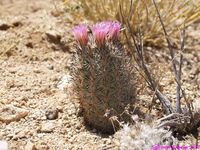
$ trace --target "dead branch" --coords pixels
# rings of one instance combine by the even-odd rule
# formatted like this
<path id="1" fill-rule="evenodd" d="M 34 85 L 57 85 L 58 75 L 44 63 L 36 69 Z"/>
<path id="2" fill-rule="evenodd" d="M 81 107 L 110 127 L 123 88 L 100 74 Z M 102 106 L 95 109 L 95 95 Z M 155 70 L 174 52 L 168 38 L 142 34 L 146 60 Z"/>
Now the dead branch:
<path id="1" fill-rule="evenodd" d="M 157 128 L 169 127 L 174 132 L 181 133 L 185 134 L 192 133 L 197 130 L 200 125 L 200 113 L 192 111 L 191 103 L 189 103 L 186 97 L 186 94 L 182 87 L 181 83 L 181 79 L 183 60 L 183 54 L 185 42 L 185 26 L 181 32 L 180 41 L 180 51 L 179 55 L 180 55 L 178 60 L 176 60 L 175 53 L 161 16 L 157 6 L 154 0 L 152 0 L 154 5 L 160 22 L 162 27 L 169 51 L 172 65 L 173 72 L 175 77 L 176 85 L 176 110 L 174 111 L 171 103 L 167 97 L 159 90 L 159 87 L 152 75 L 152 74 L 147 65 L 144 56 L 143 37 L 142 31 L 140 26 L 138 27 L 138 31 L 136 32 L 132 30 L 129 19 L 131 14 L 127 17 L 122 13 L 120 5 L 120 16 L 122 21 L 126 24 L 127 32 L 125 32 L 125 36 L 132 55 L 137 65 L 137 69 L 144 79 L 150 88 L 154 93 L 157 97 L 162 105 L 164 111 L 167 116 L 163 117 L 164 118 L 159 119 L 156 125 Z M 185 110 L 181 108 L 181 98 L 183 98 L 185 102 L 186 106 Z M 133 9 L 131 5 L 130 10 L 130 14 Z M 127 33 L 128 31 L 130 35 L 128 37 Z M 130 36 L 131 40 L 128 38 Z"/>
<path id="2" fill-rule="evenodd" d="M 160 91 L 157 87 L 158 87 L 149 70 L 145 62 L 144 57 L 143 40 L 143 38 L 140 27 L 139 30 L 139 35 L 134 34 L 134 32 L 133 32 L 129 22 L 127 18 L 125 18 L 120 8 L 120 13 L 123 21 L 126 22 L 127 27 L 131 37 L 134 46 L 127 40 L 129 47 L 132 51 L 132 54 L 134 59 L 138 66 L 142 71 L 144 74 L 145 80 L 150 88 L 151 88 L 151 90 L 155 92 L 155 94 L 161 103 L 164 110 L 166 114 L 169 114 L 174 112 L 174 111 L 168 98 L 161 92 Z M 127 35 L 124 36 L 128 37 Z"/>
<path id="3" fill-rule="evenodd" d="M 167 42 L 168 48 L 169 49 L 172 62 L 173 71 L 175 76 L 176 84 L 177 82 L 176 91 L 176 111 L 177 113 L 181 113 L 182 112 L 181 107 L 181 102 L 180 104 L 181 96 L 181 80 L 182 64 L 182 57 L 183 59 L 182 51 L 184 50 L 185 36 L 185 30 L 184 28 L 182 33 L 181 40 L 181 48 L 179 64 L 179 70 L 177 70 L 175 55 L 172 45 L 170 41 L 170 39 L 168 35 L 164 24 L 159 11 L 156 2 L 155 4 L 155 0 L 152 0 L 154 5 L 160 22 L 164 33 L 165 38 Z"/>

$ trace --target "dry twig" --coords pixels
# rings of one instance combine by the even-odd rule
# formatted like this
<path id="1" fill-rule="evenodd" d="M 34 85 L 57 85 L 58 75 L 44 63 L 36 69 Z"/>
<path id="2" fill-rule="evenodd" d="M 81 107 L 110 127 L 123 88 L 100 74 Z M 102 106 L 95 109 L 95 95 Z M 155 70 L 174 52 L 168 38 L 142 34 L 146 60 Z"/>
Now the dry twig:
<path id="1" fill-rule="evenodd" d="M 174 111 L 170 103 L 170 102 L 166 96 L 160 92 L 160 90 L 156 87 L 158 87 L 149 70 L 145 62 L 144 57 L 144 56 L 143 37 L 141 32 L 141 28 L 139 28 L 139 34 L 137 35 L 133 33 L 131 26 L 129 22 L 124 16 L 123 12 L 121 11 L 120 11 L 122 19 L 126 22 L 128 30 L 131 35 L 131 36 L 133 43 L 134 46 L 128 41 L 127 40 L 129 47 L 132 51 L 133 56 L 138 66 L 142 71 L 144 74 L 145 80 L 153 92 L 154 90 L 157 97 L 160 101 L 167 115 L 168 114 L 173 113 Z"/>
<path id="2" fill-rule="evenodd" d="M 180 56 L 178 60 L 176 59 L 175 54 L 175 50 L 174 50 L 167 32 L 163 21 L 156 3 L 155 0 L 152 0 L 160 23 L 167 43 L 171 59 L 172 66 L 175 78 L 176 84 L 176 106 L 175 110 L 174 110 L 170 101 L 159 89 L 159 87 L 152 75 L 151 71 L 149 70 L 148 66 L 145 61 L 144 56 L 145 51 L 143 45 L 143 35 L 142 31 L 141 26 L 138 26 L 138 28 L 137 33 L 134 29 L 133 31 L 129 20 L 129 19 L 125 17 L 125 16 L 120 5 L 120 16 L 125 24 L 127 28 L 131 38 L 131 40 L 127 38 L 129 37 L 125 31 L 125 36 L 127 40 L 127 43 L 130 49 L 131 49 L 132 55 L 135 61 L 136 62 L 140 73 L 142 72 L 142 74 L 146 82 L 150 88 L 155 94 L 159 100 L 162 105 L 164 111 L 167 116 L 164 117 L 159 120 L 156 126 L 159 128 L 168 126 L 174 132 L 182 133 L 186 134 L 191 133 L 195 130 L 195 132 L 200 125 L 200 118 L 196 117 L 200 115 L 197 111 L 193 114 L 191 107 L 191 105 L 187 100 L 185 92 L 181 86 L 182 62 L 183 64 L 183 54 L 185 42 L 185 26 L 181 32 L 180 40 L 181 42 L 180 52 Z M 181 105 L 181 100 L 182 96 L 185 101 L 186 105 L 186 110 L 182 110 Z M 131 6 L 130 9 L 130 13 L 132 13 L 133 6 Z M 131 16 L 131 14 L 128 15 Z"/>

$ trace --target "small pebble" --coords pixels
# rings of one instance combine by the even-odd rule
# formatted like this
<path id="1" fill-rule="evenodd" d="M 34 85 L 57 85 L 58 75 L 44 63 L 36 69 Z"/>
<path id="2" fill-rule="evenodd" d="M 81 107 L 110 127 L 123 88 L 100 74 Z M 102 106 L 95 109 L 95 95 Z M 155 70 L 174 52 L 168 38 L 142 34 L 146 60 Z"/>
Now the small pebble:
<path id="1" fill-rule="evenodd" d="M 8 150 L 8 143 L 5 141 L 0 141 L 0 150 Z"/>
<path id="2" fill-rule="evenodd" d="M 21 108 L 10 105 L 8 105 L 0 109 L 0 121 L 2 121 L 4 123 L 9 123 L 14 121 L 18 121 L 23 118 L 27 116 L 29 111 Z"/>
<path id="3" fill-rule="evenodd" d="M 38 131 L 38 132 L 45 133 L 49 133 L 53 132 L 54 128 L 55 128 L 55 124 L 53 123 L 45 122 L 47 123 L 43 123 L 41 127 Z"/>
<path id="4" fill-rule="evenodd" d="M 2 20 L 0 20 L 0 30 L 6 30 L 10 28 L 10 25 L 4 21 Z"/>
<path id="5" fill-rule="evenodd" d="M 54 120 L 58 118 L 58 110 L 56 109 L 54 110 L 50 110 L 46 111 L 46 113 L 45 114 L 48 120 Z"/>
<path id="6" fill-rule="evenodd" d="M 54 66 L 52 65 L 47 65 L 47 67 L 49 70 L 53 70 L 54 68 Z"/>
<path id="7" fill-rule="evenodd" d="M 25 147 L 25 150 L 37 150 L 35 146 L 32 142 L 28 142 Z"/>
<path id="8" fill-rule="evenodd" d="M 55 42 L 60 42 L 61 38 L 61 36 L 57 31 L 53 30 L 50 30 L 46 32 L 46 35 L 49 40 Z"/>

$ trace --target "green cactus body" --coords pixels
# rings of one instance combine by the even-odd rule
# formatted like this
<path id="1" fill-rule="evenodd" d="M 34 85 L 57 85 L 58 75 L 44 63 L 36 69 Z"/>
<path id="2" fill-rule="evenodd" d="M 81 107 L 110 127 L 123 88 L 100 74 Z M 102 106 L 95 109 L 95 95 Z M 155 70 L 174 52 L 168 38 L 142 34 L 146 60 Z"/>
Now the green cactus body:
<path id="1" fill-rule="evenodd" d="M 135 100 L 135 92 L 134 79 L 133 68 L 131 65 L 130 59 L 123 48 L 119 42 L 106 44 L 102 47 L 98 48 L 94 46 L 90 46 L 79 48 L 78 53 L 79 62 L 81 67 L 76 70 L 75 84 L 78 93 L 77 94 L 80 100 L 81 106 L 83 109 L 83 115 L 86 123 L 99 130 L 109 133 L 113 133 L 115 129 L 119 128 L 118 120 L 119 121 L 124 121 L 122 116 L 120 115 L 124 112 L 127 105 L 131 106 Z M 113 121 L 112 123 L 110 117 L 116 116 L 118 121 Z"/>

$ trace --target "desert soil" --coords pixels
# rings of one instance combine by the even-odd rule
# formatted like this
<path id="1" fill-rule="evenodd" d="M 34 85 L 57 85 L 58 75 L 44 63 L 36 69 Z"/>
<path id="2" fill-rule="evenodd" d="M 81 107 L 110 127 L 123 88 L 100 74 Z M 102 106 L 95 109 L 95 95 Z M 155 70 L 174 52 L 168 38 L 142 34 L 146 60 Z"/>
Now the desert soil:
<path id="1" fill-rule="evenodd" d="M 7 141 L 10 150 L 32 150 L 36 149 L 41 150 L 75 150 L 82 149 L 87 150 L 91 149 L 98 150 L 110 149 L 114 150 L 119 148 L 119 140 L 111 136 L 98 134 L 95 129 L 85 127 L 82 118 L 79 114 L 78 102 L 73 96 L 73 91 L 71 91 L 71 85 L 69 73 L 69 62 L 72 52 L 71 45 L 71 38 L 68 31 L 72 25 L 73 17 L 65 11 L 65 7 L 61 2 L 50 0 L 1 0 L 0 3 L 0 92 L 0 141 Z M 184 60 L 184 74 L 183 79 L 185 82 L 184 87 L 190 98 L 197 105 L 200 99 L 199 89 L 200 79 L 200 29 L 197 25 L 188 29 L 188 38 L 190 41 L 186 49 L 187 55 Z M 168 96 L 173 99 L 175 95 L 174 89 L 170 88 L 174 83 L 173 77 L 169 70 L 168 72 L 165 71 L 158 75 L 164 76 L 161 82 Z M 139 99 L 150 101 L 149 93 L 144 93 Z M 158 52 L 159 59 L 164 58 L 162 52 Z M 161 60 L 160 64 L 165 63 L 166 68 L 168 59 L 167 57 L 165 61 Z"/>
<path id="2" fill-rule="evenodd" d="M 113 143 L 111 138 L 97 135 L 94 130 L 88 131 L 84 126 L 82 122 L 82 118 L 78 116 L 78 103 L 71 98 L 67 88 L 70 88 L 67 63 L 70 56 L 69 41 L 69 35 L 68 31 L 70 26 L 69 15 L 64 14 L 64 5 L 52 0 L 19 0 L 15 1 L 9 0 L 0 0 L 0 43 L 1 47 L 0 52 L 0 134 L 0 140 L 7 141 L 10 150 L 21 150 L 23 149 L 30 150 L 35 147 L 40 150 L 50 149 L 51 150 L 88 149 L 102 149 L 108 147 L 112 147 Z"/>

